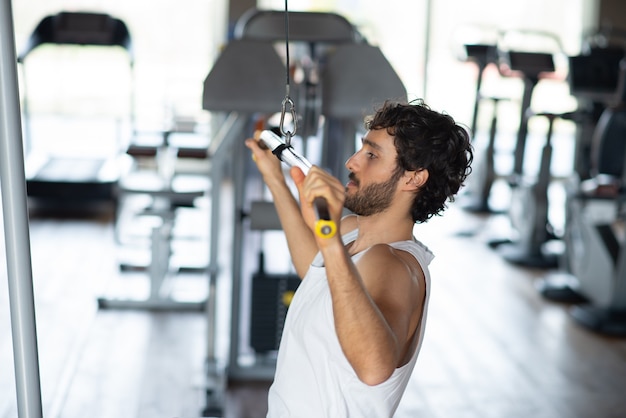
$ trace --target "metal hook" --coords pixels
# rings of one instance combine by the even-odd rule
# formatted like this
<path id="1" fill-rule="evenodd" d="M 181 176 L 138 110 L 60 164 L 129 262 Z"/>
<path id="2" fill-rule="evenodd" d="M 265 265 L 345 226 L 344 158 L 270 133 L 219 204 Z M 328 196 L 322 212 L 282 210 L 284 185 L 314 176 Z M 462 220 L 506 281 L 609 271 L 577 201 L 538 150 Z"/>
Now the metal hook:
<path id="1" fill-rule="evenodd" d="M 281 134 L 285 137 L 287 146 L 290 146 L 291 139 L 295 134 L 297 130 L 297 118 L 295 110 L 295 106 L 293 100 L 287 95 L 282 102 L 281 109 L 281 113 L 280 124 L 279 126 Z M 290 108 L 289 110 L 291 114 L 293 122 L 293 131 L 285 130 L 284 122 L 287 111 L 287 104 Z"/>

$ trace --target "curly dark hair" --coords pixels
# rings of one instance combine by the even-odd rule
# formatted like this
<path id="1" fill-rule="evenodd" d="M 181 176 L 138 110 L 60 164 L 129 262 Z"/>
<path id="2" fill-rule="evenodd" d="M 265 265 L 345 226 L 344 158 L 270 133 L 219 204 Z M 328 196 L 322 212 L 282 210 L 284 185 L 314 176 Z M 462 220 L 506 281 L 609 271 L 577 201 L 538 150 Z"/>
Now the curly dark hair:
<path id="1" fill-rule="evenodd" d="M 386 129 L 389 134 L 394 137 L 394 142 L 397 152 L 398 171 L 418 171 L 425 168 L 429 173 L 428 180 L 416 196 L 411 210 L 413 221 L 421 224 L 435 215 L 439 215 L 446 207 L 446 201 L 453 201 L 456 194 L 471 171 L 471 164 L 473 160 L 473 151 L 468 131 L 447 114 L 434 111 L 421 100 L 416 100 L 409 103 L 387 101 L 372 115 L 365 119 L 365 127 L 369 130 Z"/>

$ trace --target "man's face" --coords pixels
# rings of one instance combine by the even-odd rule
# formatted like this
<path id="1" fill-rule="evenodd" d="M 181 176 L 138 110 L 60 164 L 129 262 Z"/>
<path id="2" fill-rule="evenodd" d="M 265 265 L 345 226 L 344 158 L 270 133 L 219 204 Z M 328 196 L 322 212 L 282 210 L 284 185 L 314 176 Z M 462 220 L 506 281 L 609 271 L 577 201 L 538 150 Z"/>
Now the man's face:
<path id="1" fill-rule="evenodd" d="M 397 169 L 396 151 L 392 136 L 383 129 L 369 131 L 363 139 L 363 147 L 346 162 L 346 167 L 350 170 L 349 181 L 346 186 L 346 198 L 344 206 L 355 214 L 362 216 L 370 216 L 384 211 L 391 205 L 396 191 L 398 181 L 404 172 Z"/>

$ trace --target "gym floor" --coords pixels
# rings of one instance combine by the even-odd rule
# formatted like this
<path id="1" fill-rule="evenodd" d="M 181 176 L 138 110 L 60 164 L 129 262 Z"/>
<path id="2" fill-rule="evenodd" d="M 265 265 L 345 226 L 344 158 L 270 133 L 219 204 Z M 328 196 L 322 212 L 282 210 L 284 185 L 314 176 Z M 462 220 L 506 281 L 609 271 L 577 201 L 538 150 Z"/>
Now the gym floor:
<path id="1" fill-rule="evenodd" d="M 464 211 L 454 202 L 444 215 L 416 228 L 416 235 L 438 255 L 432 265 L 432 293 L 426 339 L 414 373 L 396 417 L 403 418 L 415 417 L 600 418 L 623 417 L 626 410 L 626 339 L 598 335 L 578 325 L 568 315 L 568 306 L 543 299 L 534 286 L 548 271 L 523 268 L 505 262 L 486 242 L 506 230 L 508 222 L 504 215 L 474 215 Z M 185 312 L 154 313 L 136 310 L 98 310 L 95 299 L 116 288 L 116 284 L 140 280 L 118 270 L 112 217 L 107 213 L 81 218 L 32 216 L 30 227 L 44 416 L 49 418 L 198 417 L 205 403 L 202 389 L 204 361 L 206 356 L 207 322 L 203 313 Z M 0 418 L 17 417 L 7 291 L 0 291 Z M 233 382 L 228 392 L 225 416 L 235 418 L 265 417 L 268 382 Z M 198 292 L 206 291 L 206 279 L 201 275 L 184 277 L 187 289 L 197 286 Z M 221 331 L 219 344 L 227 343 L 227 333 Z"/>

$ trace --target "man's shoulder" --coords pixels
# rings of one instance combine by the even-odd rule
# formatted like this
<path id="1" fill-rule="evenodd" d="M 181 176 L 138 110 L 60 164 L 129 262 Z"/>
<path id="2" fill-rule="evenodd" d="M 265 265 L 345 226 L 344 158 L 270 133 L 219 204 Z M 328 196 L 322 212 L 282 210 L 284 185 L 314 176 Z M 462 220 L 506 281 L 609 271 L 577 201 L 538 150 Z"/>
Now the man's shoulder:
<path id="1" fill-rule="evenodd" d="M 423 277 L 423 269 L 415 255 L 401 248 L 397 248 L 391 244 L 381 243 L 372 246 L 366 251 L 360 261 L 368 268 L 376 269 L 384 274 L 389 274 L 402 275 L 413 280 Z"/>
<path id="2" fill-rule="evenodd" d="M 366 250 L 361 258 L 364 261 L 378 266 L 382 268 L 396 265 L 399 267 L 403 265 L 413 265 L 418 263 L 414 256 L 406 251 L 399 249 L 388 243 L 379 243 L 373 245 Z"/>
<path id="3" fill-rule="evenodd" d="M 367 290 L 376 300 L 383 295 L 384 297 L 399 298 L 403 295 L 410 297 L 406 300 L 412 303 L 421 299 L 418 294 L 423 287 L 424 273 L 419 263 L 412 254 L 395 248 L 389 244 L 381 243 L 370 247 L 357 262 L 357 266 Z"/>

